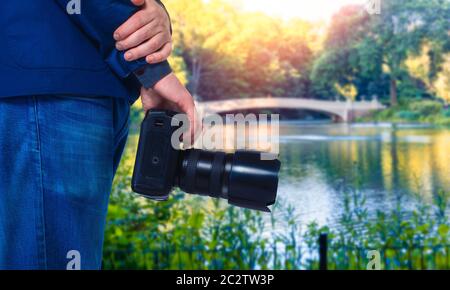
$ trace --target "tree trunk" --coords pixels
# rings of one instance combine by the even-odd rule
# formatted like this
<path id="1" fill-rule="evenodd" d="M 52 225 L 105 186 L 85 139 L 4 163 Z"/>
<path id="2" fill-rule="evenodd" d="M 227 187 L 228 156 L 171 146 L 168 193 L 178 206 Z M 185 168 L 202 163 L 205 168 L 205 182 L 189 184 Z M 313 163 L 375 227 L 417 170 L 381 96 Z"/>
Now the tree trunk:
<path id="1" fill-rule="evenodd" d="M 397 106 L 398 104 L 397 86 L 397 80 L 393 77 L 391 77 L 390 86 L 390 94 L 391 106 Z"/>

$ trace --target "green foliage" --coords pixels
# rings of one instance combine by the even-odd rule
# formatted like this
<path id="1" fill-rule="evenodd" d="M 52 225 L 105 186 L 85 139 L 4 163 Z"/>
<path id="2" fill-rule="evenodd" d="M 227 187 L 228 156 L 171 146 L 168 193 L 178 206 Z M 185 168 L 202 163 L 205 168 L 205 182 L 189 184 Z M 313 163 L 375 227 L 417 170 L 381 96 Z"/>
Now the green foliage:
<path id="1" fill-rule="evenodd" d="M 370 16 L 363 12 L 362 6 L 350 5 L 343 8 L 333 17 L 328 33 L 323 52 L 314 64 L 311 78 L 319 94 L 325 92 L 336 83 L 340 85 L 352 84 L 356 86 L 359 94 L 369 96 L 376 95 L 380 98 L 387 96 L 389 90 L 392 105 L 397 103 L 397 94 L 402 98 L 410 99 L 419 98 L 430 93 L 431 89 L 413 78 L 405 65 L 408 56 L 419 54 L 425 42 L 429 47 L 427 68 L 422 68 L 429 72 L 426 77 L 425 83 L 432 83 L 442 70 L 443 56 L 449 49 L 449 43 L 448 32 L 450 28 L 450 3 L 443 1 L 424 1 L 420 0 L 406 1 L 387 0 L 382 2 L 382 15 Z M 390 78 L 389 82 L 385 81 L 386 75 Z"/>
<path id="2" fill-rule="evenodd" d="M 171 13 L 174 24 L 174 41 L 177 54 L 183 57 L 188 80 L 188 87 L 193 94 L 204 100 L 244 97 L 259 97 L 269 95 L 284 97 L 309 96 L 310 88 L 309 73 L 314 58 L 313 47 L 316 41 L 313 35 L 313 26 L 305 21 L 297 20 L 286 22 L 258 13 L 249 13 L 241 11 L 227 1 L 193 1 L 167 0 L 166 3 Z"/>
<path id="3" fill-rule="evenodd" d="M 446 117 L 450 118 L 450 109 L 445 109 L 442 114 L 443 114 L 444 117 Z"/>
<path id="4" fill-rule="evenodd" d="M 432 101 L 423 101 L 419 102 L 410 103 L 412 104 L 409 106 L 411 110 L 417 113 L 421 116 L 427 116 L 440 114 L 442 112 L 443 106 L 440 102 Z"/>
<path id="5" fill-rule="evenodd" d="M 399 106 L 391 108 L 375 113 L 370 116 L 364 118 L 360 118 L 359 121 L 366 122 L 372 121 L 381 122 L 409 122 L 411 121 L 423 123 L 433 124 L 446 127 L 450 125 L 449 110 L 444 108 L 441 102 L 431 100 L 417 101 L 411 102 L 407 100 L 403 100 Z"/>
<path id="6" fill-rule="evenodd" d="M 375 115 L 377 116 L 376 120 L 379 121 L 387 120 L 392 119 L 395 114 L 395 110 L 393 109 L 387 109 L 382 111 Z"/>
<path id="7" fill-rule="evenodd" d="M 318 269 L 318 238 L 321 233 L 328 233 L 329 241 L 329 269 L 366 269 L 368 251 L 379 250 L 383 256 L 382 265 L 384 269 L 450 269 L 450 226 L 448 215 L 450 194 L 442 191 L 437 195 L 433 204 L 429 205 L 421 200 L 416 209 L 402 209 L 400 198 L 395 209 L 377 212 L 374 216 L 369 214 L 364 195 L 358 191 L 344 192 L 344 211 L 334 228 L 322 227 L 313 222 L 302 228 L 292 206 L 284 207 L 280 202 L 275 208 L 269 220 L 256 212 L 230 207 L 219 201 L 206 201 L 206 199 L 188 197 L 176 192 L 168 202 L 155 203 L 135 196 L 129 190 L 131 171 L 130 159 L 134 157 L 128 154 L 122 162 L 115 180 L 109 209 L 105 240 L 103 268 L 108 269 Z"/>
<path id="8" fill-rule="evenodd" d="M 439 118 L 436 122 L 436 124 L 442 126 L 446 127 L 450 127 L 450 117 L 442 117 L 444 118 Z"/>
<path id="9" fill-rule="evenodd" d="M 408 111 L 400 111 L 395 114 L 395 117 L 402 120 L 411 121 L 416 121 L 418 120 L 420 116 L 421 115 L 416 112 Z"/>
<path id="10" fill-rule="evenodd" d="M 334 15 L 328 27 L 318 27 L 317 23 L 311 23 L 298 19 L 284 21 L 259 13 L 251 13 L 240 10 L 229 1 L 222 0 L 208 1 L 194 0 L 190 1 L 165 0 L 174 21 L 174 45 L 175 56 L 171 60 L 177 73 L 194 95 L 203 100 L 256 97 L 271 95 L 277 97 L 301 97 L 327 99 L 334 99 L 341 94 L 335 87 L 353 86 L 358 94 L 357 99 L 368 99 L 375 95 L 382 101 L 389 100 L 393 106 L 403 99 L 437 97 L 448 99 L 448 83 L 450 40 L 447 33 L 450 29 L 450 2 L 438 0 L 383 0 L 381 15 L 369 15 L 362 5 L 346 5 Z"/>
<path id="11" fill-rule="evenodd" d="M 402 80 L 399 81 L 397 90 L 400 97 L 400 101 L 404 101 L 409 102 L 413 100 L 421 100 L 426 94 L 426 89 L 425 87 L 420 85 L 420 82 L 418 82 L 412 79 L 405 73 L 404 72 Z"/>

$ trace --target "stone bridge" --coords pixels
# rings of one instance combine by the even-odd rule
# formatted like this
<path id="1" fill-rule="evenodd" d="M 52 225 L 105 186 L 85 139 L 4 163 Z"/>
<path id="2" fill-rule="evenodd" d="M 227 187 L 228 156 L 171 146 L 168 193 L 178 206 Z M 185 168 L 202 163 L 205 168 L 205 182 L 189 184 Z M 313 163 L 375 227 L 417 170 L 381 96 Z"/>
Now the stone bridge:
<path id="1" fill-rule="evenodd" d="M 250 110 L 277 109 L 282 109 L 305 110 L 322 113 L 331 116 L 336 122 L 351 122 L 354 118 L 363 116 L 375 111 L 387 108 L 376 100 L 372 101 L 360 101 L 356 102 L 346 101 L 331 101 L 311 99 L 293 98 L 270 98 L 258 98 L 234 99 L 217 101 L 197 102 L 197 107 L 200 113 L 204 116 L 212 114 L 222 114 L 232 112 Z"/>

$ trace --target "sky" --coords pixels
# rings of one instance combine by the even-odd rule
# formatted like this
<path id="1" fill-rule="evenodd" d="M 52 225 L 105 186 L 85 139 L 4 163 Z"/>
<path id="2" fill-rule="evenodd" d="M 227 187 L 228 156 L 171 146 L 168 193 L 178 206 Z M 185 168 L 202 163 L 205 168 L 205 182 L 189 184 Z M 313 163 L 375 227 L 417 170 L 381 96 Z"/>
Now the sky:
<path id="1" fill-rule="evenodd" d="M 241 3 L 245 11 L 254 11 L 263 12 L 270 15 L 281 17 L 285 19 L 295 18 L 293 17 L 301 18 L 305 20 L 316 21 L 326 21 L 341 7 L 348 4 L 363 4 L 368 0 L 228 0 L 231 2 Z"/>

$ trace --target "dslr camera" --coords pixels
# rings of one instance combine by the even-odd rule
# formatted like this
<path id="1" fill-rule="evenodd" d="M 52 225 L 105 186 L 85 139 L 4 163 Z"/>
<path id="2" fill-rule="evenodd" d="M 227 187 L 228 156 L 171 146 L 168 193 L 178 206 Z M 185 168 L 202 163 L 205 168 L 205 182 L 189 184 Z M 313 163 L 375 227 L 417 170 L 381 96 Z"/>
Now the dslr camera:
<path id="1" fill-rule="evenodd" d="M 171 137 L 180 126 L 173 126 L 172 122 L 178 113 L 164 110 L 150 110 L 142 123 L 136 160 L 132 180 L 132 187 L 133 191 L 145 197 L 158 201 L 163 201 L 167 200 L 173 188 L 177 187 L 186 193 L 225 199 L 232 205 L 255 210 L 270 212 L 268 206 L 273 205 L 276 200 L 280 160 L 261 160 L 261 153 L 254 151 L 238 151 L 233 154 L 228 154 L 224 152 L 214 152 L 195 149 L 181 150 L 181 141 L 175 147 Z M 183 121 L 175 120 L 178 125 Z"/>

